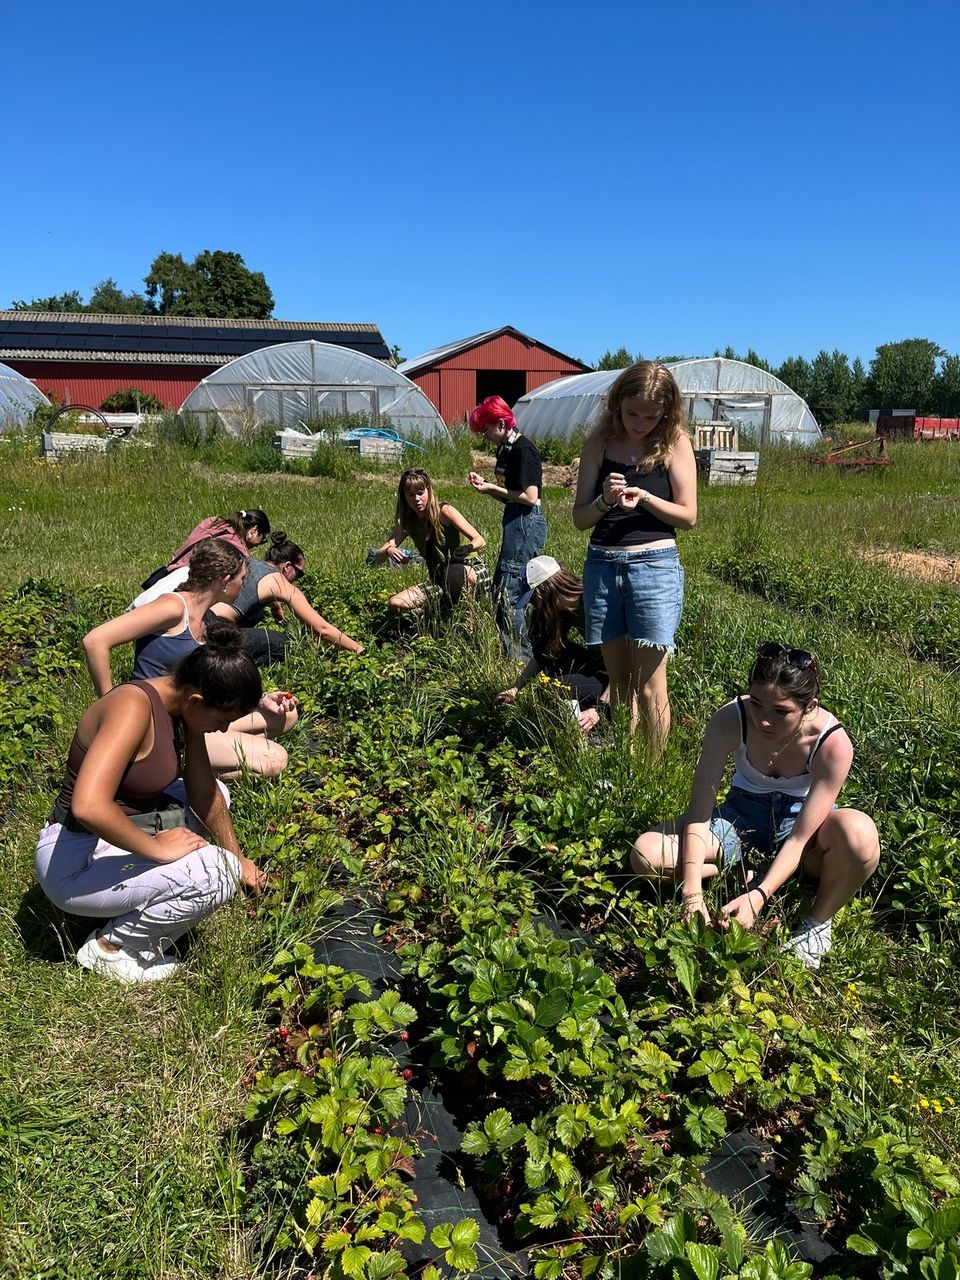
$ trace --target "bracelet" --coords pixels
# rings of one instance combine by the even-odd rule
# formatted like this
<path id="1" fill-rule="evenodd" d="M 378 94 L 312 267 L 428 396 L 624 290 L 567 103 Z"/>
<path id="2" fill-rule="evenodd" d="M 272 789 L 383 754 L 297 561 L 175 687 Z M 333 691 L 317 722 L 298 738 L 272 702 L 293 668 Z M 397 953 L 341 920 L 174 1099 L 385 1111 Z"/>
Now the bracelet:
<path id="1" fill-rule="evenodd" d="M 601 513 L 608 513 L 618 504 L 614 503 L 607 503 L 601 492 L 594 501 L 594 504 Z"/>
<path id="2" fill-rule="evenodd" d="M 749 892 L 757 891 L 761 893 L 764 905 L 767 905 L 769 898 L 767 892 L 759 885 L 751 887 L 748 891 Z"/>

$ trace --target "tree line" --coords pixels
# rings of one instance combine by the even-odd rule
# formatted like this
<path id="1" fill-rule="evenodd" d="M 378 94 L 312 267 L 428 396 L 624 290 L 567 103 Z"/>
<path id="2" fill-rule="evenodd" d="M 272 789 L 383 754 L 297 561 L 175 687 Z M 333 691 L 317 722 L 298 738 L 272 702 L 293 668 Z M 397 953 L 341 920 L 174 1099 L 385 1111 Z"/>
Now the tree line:
<path id="1" fill-rule="evenodd" d="M 865 417 L 870 409 L 902 408 L 914 410 L 922 416 L 960 417 L 960 355 L 948 353 L 930 339 L 913 338 L 879 345 L 867 369 L 858 356 L 851 362 L 845 352 L 821 350 L 811 361 L 802 356 L 791 356 L 775 367 L 751 349 L 741 356 L 731 347 L 713 351 L 713 356 L 742 361 L 772 373 L 805 400 L 819 422 L 828 425 Z M 596 365 L 598 369 L 621 369 L 643 358 L 639 353 L 633 357 L 623 345 L 615 351 L 606 350 Z M 663 364 L 691 358 L 687 356 L 657 357 Z"/>
<path id="2" fill-rule="evenodd" d="M 10 308 L 17 311 L 76 312 L 121 315 L 161 315 L 198 317 L 267 319 L 273 314 L 274 298 L 263 273 L 249 270 L 239 253 L 204 250 L 190 263 L 182 255 L 163 252 L 157 255 L 144 279 L 145 292 L 124 292 L 112 277 L 95 285 L 88 301 L 84 301 L 79 291 L 74 290 L 58 295 L 13 301 Z"/>

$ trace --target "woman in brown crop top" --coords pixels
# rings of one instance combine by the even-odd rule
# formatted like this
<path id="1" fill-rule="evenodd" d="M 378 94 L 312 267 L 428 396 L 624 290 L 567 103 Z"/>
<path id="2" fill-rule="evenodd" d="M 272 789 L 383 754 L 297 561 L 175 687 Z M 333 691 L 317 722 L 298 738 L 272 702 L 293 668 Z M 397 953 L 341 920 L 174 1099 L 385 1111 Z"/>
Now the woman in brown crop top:
<path id="1" fill-rule="evenodd" d="M 657 756 L 665 743 L 671 722 L 667 688 L 667 660 L 673 649 L 683 601 L 683 571 L 676 552 L 676 529 L 692 529 L 697 519 L 696 467 L 693 449 L 685 429 L 687 410 L 676 383 L 666 366 L 645 360 L 623 371 L 609 388 L 599 423 L 586 439 L 581 457 L 573 521 L 578 529 L 592 531 L 583 577 L 587 644 L 600 645 L 610 681 L 611 706 L 628 705 L 631 731 L 636 731 L 640 710 L 651 753 Z"/>
<path id="2" fill-rule="evenodd" d="M 180 963 L 163 955 L 176 939 L 233 895 L 239 883 L 254 894 L 263 890 L 266 877 L 240 850 L 229 814 L 226 789 L 213 777 L 204 737 L 252 710 L 263 691 L 257 667 L 244 651 L 239 630 L 223 622 L 209 626 L 206 644 L 193 650 L 170 675 L 123 685 L 109 691 L 82 714 L 70 749 L 65 779 L 50 819 L 40 834 L 36 854 L 37 880 L 44 893 L 64 911 L 105 921 L 77 951 L 78 963 L 124 982 L 154 981 L 171 975 Z"/>

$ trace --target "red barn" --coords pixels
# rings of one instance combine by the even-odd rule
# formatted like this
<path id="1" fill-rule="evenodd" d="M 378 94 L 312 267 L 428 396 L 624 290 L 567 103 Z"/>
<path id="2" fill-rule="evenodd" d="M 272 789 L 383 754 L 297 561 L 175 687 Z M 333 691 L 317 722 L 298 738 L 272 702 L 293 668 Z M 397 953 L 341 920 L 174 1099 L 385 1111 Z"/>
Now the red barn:
<path id="1" fill-rule="evenodd" d="M 462 421 L 477 403 L 493 393 L 499 395 L 511 406 L 525 394 L 557 378 L 588 371 L 591 367 L 550 347 L 510 326 L 506 326 L 445 345 L 401 364 L 398 370 L 419 385 L 448 424 Z"/>
<path id="2" fill-rule="evenodd" d="M 232 359 L 269 345 L 310 339 L 340 345 L 388 362 L 391 355 L 376 324 L 75 313 L 0 311 L 0 360 L 25 376 L 56 402 L 85 404 L 95 408 L 114 392 L 133 386 L 156 397 L 166 407 L 176 411 L 203 378 Z"/>

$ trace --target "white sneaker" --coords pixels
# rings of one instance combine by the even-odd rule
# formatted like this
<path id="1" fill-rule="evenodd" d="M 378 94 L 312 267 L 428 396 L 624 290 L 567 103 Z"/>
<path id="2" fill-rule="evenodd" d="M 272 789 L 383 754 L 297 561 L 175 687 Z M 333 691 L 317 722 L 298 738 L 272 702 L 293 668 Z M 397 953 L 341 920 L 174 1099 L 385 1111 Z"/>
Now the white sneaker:
<path id="1" fill-rule="evenodd" d="M 794 954 L 808 969 L 819 969 L 822 959 L 832 947 L 832 921 L 820 922 L 808 916 L 781 949 Z"/>
<path id="2" fill-rule="evenodd" d="M 170 976 L 181 966 L 179 961 L 162 959 L 147 961 L 132 951 L 122 948 L 116 952 L 105 951 L 98 943 L 96 929 L 77 950 L 76 957 L 78 964 L 85 968 L 102 974 L 120 982 L 133 983 L 158 981 Z"/>

